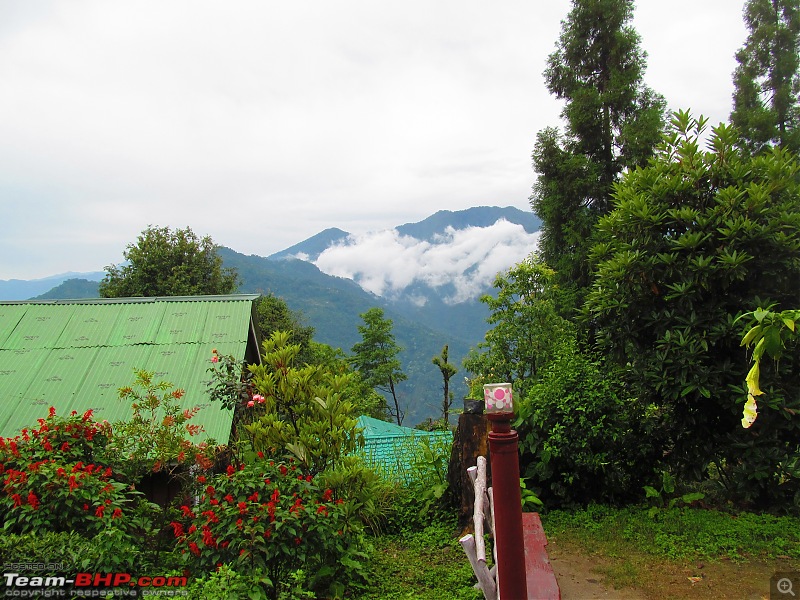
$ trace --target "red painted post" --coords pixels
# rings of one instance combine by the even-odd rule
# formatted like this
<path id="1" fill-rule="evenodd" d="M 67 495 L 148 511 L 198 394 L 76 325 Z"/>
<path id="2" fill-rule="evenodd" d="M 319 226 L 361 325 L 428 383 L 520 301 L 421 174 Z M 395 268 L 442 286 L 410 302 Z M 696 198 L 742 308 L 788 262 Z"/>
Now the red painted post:
<path id="1" fill-rule="evenodd" d="M 505 391 L 507 398 L 505 406 L 502 400 L 499 404 L 499 408 L 491 409 L 489 395 L 494 393 L 493 387 L 486 386 L 485 393 L 487 416 L 493 426 L 489 436 L 489 448 L 491 464 L 495 528 L 495 542 L 497 549 L 497 569 L 499 600 L 523 600 L 528 598 L 526 578 L 524 539 L 522 522 L 521 495 L 519 482 L 518 433 L 511 429 L 510 423 L 513 416 L 513 404 L 511 398 L 511 389 L 509 384 L 499 384 L 509 386 Z"/>

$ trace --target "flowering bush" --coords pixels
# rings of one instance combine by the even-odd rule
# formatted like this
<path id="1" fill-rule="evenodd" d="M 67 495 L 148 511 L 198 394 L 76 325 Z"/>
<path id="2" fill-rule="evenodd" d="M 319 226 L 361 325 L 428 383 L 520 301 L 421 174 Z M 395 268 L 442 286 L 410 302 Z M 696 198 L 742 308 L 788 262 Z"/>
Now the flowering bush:
<path id="1" fill-rule="evenodd" d="M 289 573 L 302 567 L 310 578 L 308 585 L 315 588 L 337 586 L 341 589 L 345 572 L 361 566 L 358 562 L 361 527 L 358 518 L 342 499 L 336 499 L 331 489 L 321 489 L 311 475 L 303 474 L 295 465 L 280 463 L 263 458 L 237 468 L 229 466 L 226 472 L 207 478 L 203 474 L 197 478 L 199 501 L 195 506 L 182 505 L 182 518 L 172 523 L 173 532 L 190 568 L 196 571 L 214 570 L 224 563 L 240 572 L 260 573 L 269 578 L 275 594 Z"/>
<path id="2" fill-rule="evenodd" d="M 172 474 L 179 466 L 194 462 L 203 469 L 213 466 L 213 455 L 215 443 L 211 440 L 195 444 L 189 439 L 203 432 L 203 427 L 189 422 L 198 413 L 198 408 L 182 408 L 178 402 L 184 395 L 183 389 L 171 389 L 173 384 L 163 381 L 156 383 L 153 379 L 153 373 L 143 370 L 136 370 L 134 386 L 121 388 L 119 392 L 120 399 L 131 401 L 132 415 L 129 421 L 114 423 L 114 435 L 110 441 L 111 451 L 120 459 L 128 477 L 134 481 L 146 473 L 165 470 Z"/>
<path id="3" fill-rule="evenodd" d="M 51 407 L 47 418 L 38 419 L 39 428 L 21 430 L 21 434 L 13 438 L 0 438 L 0 472 L 3 487 L 0 496 L 0 508 L 6 531 L 22 532 L 47 530 L 60 531 L 78 530 L 93 534 L 110 526 L 123 516 L 123 512 L 134 494 L 126 485 L 115 480 L 113 468 L 103 460 L 104 450 L 110 435 L 110 425 L 93 421 L 91 409 L 80 416 L 75 412 L 66 418 L 57 417 L 55 409 Z"/>

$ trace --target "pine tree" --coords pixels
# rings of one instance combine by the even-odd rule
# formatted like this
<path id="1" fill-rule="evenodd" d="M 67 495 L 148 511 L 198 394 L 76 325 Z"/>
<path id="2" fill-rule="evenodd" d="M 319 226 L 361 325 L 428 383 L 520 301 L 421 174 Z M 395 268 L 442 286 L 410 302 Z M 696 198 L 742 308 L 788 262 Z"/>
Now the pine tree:
<path id="1" fill-rule="evenodd" d="M 756 154 L 768 146 L 778 145 L 794 152 L 800 151 L 800 65 L 800 0 L 747 0 L 744 11 L 744 20 L 749 32 L 746 42 L 736 55 L 738 64 L 733 77 L 734 82 L 733 107 L 730 117 L 732 124 L 738 128 L 748 149 Z"/>
<path id="2" fill-rule="evenodd" d="M 401 349 L 396 343 L 392 330 L 393 325 L 392 320 L 384 317 L 384 313 L 382 309 L 375 307 L 360 315 L 365 324 L 357 326 L 363 340 L 352 347 L 353 355 L 349 361 L 369 385 L 391 395 L 394 407 L 389 411 L 400 426 L 404 417 L 404 412 L 400 407 L 396 386 L 400 382 L 405 381 L 408 377 L 402 372 L 400 362 L 397 356 Z"/>
<path id="3" fill-rule="evenodd" d="M 633 17 L 633 0 L 573 0 L 573 8 L 562 25 L 562 31 L 554 53 L 549 56 L 544 76 L 549 90 L 559 99 L 566 101 L 562 113 L 566 125 L 563 133 L 552 127 L 539 132 L 533 155 L 534 168 L 538 176 L 531 199 L 533 209 L 543 221 L 540 251 L 545 262 L 557 271 L 556 282 L 565 290 L 572 289 L 576 297 L 567 303 L 577 306 L 589 281 L 589 269 L 586 261 L 592 229 L 598 218 L 609 211 L 613 184 L 624 170 L 646 164 L 660 138 L 664 120 L 665 101 L 643 83 L 647 55 L 640 49 L 640 37 L 628 23 Z"/>

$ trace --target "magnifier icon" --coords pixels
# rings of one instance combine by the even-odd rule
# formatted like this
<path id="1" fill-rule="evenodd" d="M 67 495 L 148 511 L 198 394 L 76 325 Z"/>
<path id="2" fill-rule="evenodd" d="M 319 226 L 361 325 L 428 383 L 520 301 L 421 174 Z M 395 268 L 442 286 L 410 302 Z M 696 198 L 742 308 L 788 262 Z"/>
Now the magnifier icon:
<path id="1" fill-rule="evenodd" d="M 789 594 L 793 597 L 797 596 L 793 591 L 793 587 L 792 580 L 788 578 L 782 578 L 777 581 L 776 587 L 779 593 L 784 594 Z"/>

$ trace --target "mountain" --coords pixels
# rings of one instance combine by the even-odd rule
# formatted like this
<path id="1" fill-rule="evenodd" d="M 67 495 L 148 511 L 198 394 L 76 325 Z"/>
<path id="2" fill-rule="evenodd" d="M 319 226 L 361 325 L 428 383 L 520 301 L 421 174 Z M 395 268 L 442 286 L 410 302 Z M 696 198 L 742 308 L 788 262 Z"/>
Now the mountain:
<path id="1" fill-rule="evenodd" d="M 29 280 L 20 280 L 16 279 L 6 280 L 0 280 L 0 299 L 7 300 L 26 300 L 46 293 L 55 287 L 70 279 L 82 278 L 82 279 L 99 282 L 104 276 L 105 272 L 75 273 L 74 271 L 39 279 Z"/>
<path id="2" fill-rule="evenodd" d="M 393 333 L 402 350 L 400 358 L 407 380 L 398 387 L 401 401 L 407 408 L 406 424 L 413 425 L 440 414 L 442 377 L 431 361 L 448 344 L 451 364 L 459 366 L 469 351 L 485 338 L 488 310 L 478 297 L 491 291 L 495 275 L 523 259 L 535 248 L 540 222 L 535 216 L 515 208 L 477 207 L 461 211 L 440 211 L 417 223 L 408 223 L 394 228 L 355 236 L 334 227 L 268 257 L 241 254 L 230 248 L 219 248 L 224 266 L 236 268 L 241 280 L 240 293 L 271 293 L 284 299 L 292 310 L 300 312 L 306 323 L 315 329 L 315 340 L 343 350 L 346 354 L 359 339 L 360 315 L 376 305 L 393 321 Z M 72 273 L 34 281 L 0 282 L 0 298 L 15 299 L 79 298 L 97 296 L 96 288 L 105 273 L 93 273 L 79 279 Z M 462 370 L 450 381 L 456 400 L 466 394 Z"/>
<path id="3" fill-rule="evenodd" d="M 76 278 L 68 279 L 49 291 L 33 298 L 35 300 L 62 299 L 78 299 L 95 298 L 99 297 L 98 286 L 99 288 L 99 281 L 90 281 L 86 279 Z"/>
<path id="4" fill-rule="evenodd" d="M 494 207 L 482 206 L 458 211 L 441 210 L 419 222 L 405 224 L 395 228 L 400 234 L 428 241 L 435 241 L 436 237 L 442 235 L 450 228 L 457 230 L 466 229 L 470 227 L 478 227 L 483 228 L 492 226 L 501 219 L 522 225 L 527 233 L 534 233 L 540 230 L 541 221 L 535 214 L 522 211 L 514 207 Z"/>
<path id="5" fill-rule="evenodd" d="M 337 243 L 346 239 L 349 233 L 337 228 L 329 228 L 299 243 L 277 253 L 270 255 L 268 258 L 272 260 L 277 260 L 293 258 L 300 258 L 313 261 L 327 248 Z"/>

